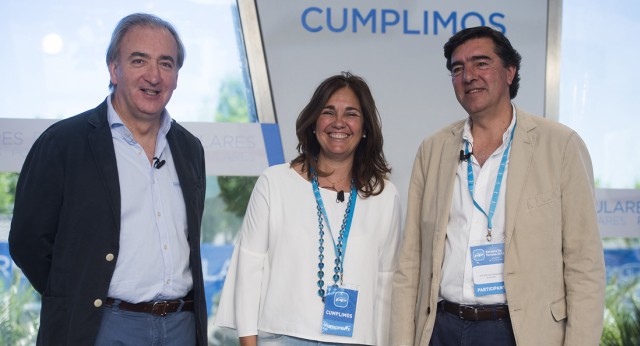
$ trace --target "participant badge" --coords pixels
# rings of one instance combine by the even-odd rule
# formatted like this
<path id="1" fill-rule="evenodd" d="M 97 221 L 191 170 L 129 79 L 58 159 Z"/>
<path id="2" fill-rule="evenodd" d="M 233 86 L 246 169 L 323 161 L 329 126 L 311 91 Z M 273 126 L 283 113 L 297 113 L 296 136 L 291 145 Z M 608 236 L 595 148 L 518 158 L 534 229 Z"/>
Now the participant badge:
<path id="1" fill-rule="evenodd" d="M 498 243 L 494 244 L 488 244 L 476 246 L 472 246 L 470 251 L 471 255 L 475 296 L 482 296 L 505 293 L 503 273 L 504 267 L 504 243 Z"/>
<path id="2" fill-rule="evenodd" d="M 322 333 L 343 336 L 351 337 L 353 333 L 358 294 L 358 290 L 344 288 L 335 286 L 329 286 L 326 297 L 325 306 L 323 313 L 322 328 Z"/>

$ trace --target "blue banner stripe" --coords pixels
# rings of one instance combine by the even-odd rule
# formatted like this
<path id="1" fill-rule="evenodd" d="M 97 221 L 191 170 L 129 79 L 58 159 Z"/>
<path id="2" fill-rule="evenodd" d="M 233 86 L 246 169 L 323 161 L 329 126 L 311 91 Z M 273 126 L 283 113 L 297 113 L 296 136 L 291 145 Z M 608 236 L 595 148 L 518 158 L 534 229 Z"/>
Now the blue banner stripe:
<path id="1" fill-rule="evenodd" d="M 284 157 L 281 137 L 280 134 L 278 124 L 269 124 L 263 123 L 261 125 L 263 137 L 264 142 L 269 166 L 272 166 L 277 164 L 284 163 Z"/>

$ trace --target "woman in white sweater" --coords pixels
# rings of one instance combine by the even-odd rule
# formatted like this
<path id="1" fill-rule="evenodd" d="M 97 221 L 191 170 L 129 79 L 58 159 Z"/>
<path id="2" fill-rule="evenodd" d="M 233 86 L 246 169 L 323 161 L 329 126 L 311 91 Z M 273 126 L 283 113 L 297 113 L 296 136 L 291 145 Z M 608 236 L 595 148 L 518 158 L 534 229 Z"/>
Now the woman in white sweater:
<path id="1" fill-rule="evenodd" d="M 382 150 L 383 142 L 379 116 L 369 88 L 362 78 L 344 72 L 323 81 L 297 119 L 298 155 L 291 163 L 274 166 L 265 170 L 255 185 L 228 272 L 216 317 L 216 325 L 236 328 L 242 345 L 332 345 L 339 344 L 386 345 L 388 341 L 390 308 L 391 281 L 396 265 L 396 254 L 401 236 L 401 209 L 397 189 L 387 178 L 390 171 Z"/>

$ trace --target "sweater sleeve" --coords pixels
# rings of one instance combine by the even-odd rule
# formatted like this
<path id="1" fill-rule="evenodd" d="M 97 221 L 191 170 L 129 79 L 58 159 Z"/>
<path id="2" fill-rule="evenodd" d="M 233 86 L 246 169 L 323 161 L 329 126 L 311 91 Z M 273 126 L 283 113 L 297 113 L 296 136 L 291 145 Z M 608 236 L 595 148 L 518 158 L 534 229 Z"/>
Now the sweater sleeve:
<path id="1" fill-rule="evenodd" d="M 58 150 L 59 146 L 49 129 L 33 145 L 24 163 L 17 185 L 14 211 L 9 238 L 10 253 L 15 263 L 20 267 L 35 289 L 42 295 L 45 291 L 50 272 L 53 247 L 57 232 L 59 220 L 59 216 L 63 201 L 64 162 Z"/>
<path id="2" fill-rule="evenodd" d="M 267 179 L 263 175 L 257 181 L 251 196 L 240 232 L 240 237 L 233 253 L 216 316 L 215 325 L 237 329 L 238 336 L 257 335 L 257 330 L 261 300 L 261 290 L 268 247 L 269 202 L 267 197 L 269 188 Z"/>
<path id="3" fill-rule="evenodd" d="M 596 217 L 594 197 L 594 186 L 592 168 L 590 157 L 584 142 L 575 133 L 570 138 L 566 146 L 562 169 L 562 220 L 564 275 L 566 289 L 567 311 L 567 318 L 565 345 L 598 345 L 602 331 L 603 314 L 593 312 L 604 311 L 605 282 L 606 284 L 603 249 Z"/>

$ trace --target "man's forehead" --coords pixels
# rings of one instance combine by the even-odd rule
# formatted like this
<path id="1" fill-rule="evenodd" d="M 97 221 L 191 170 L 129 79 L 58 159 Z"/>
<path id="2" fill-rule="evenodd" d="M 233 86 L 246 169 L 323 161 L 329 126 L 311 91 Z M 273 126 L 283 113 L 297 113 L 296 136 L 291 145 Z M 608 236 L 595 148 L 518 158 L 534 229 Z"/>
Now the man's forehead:
<path id="1" fill-rule="evenodd" d="M 170 31 L 165 28 L 152 26 L 136 26 L 129 29 L 124 35 L 122 41 L 123 43 L 128 42 L 134 42 L 137 44 L 149 44 L 168 43 L 173 45 L 177 47 L 176 39 L 173 36 Z"/>
<path id="2" fill-rule="evenodd" d="M 454 49 L 452 56 L 452 61 L 465 60 L 469 60 L 481 58 L 489 58 L 493 59 L 497 58 L 497 54 L 495 52 L 495 45 L 493 41 L 489 38 L 474 38 L 466 41 Z"/>
<path id="3" fill-rule="evenodd" d="M 122 57 L 133 56 L 131 55 L 153 57 L 171 57 L 174 61 L 177 57 L 178 49 L 177 43 L 171 33 L 165 28 L 146 26 L 138 26 L 132 28 L 125 33 L 121 43 L 120 51 Z"/>

